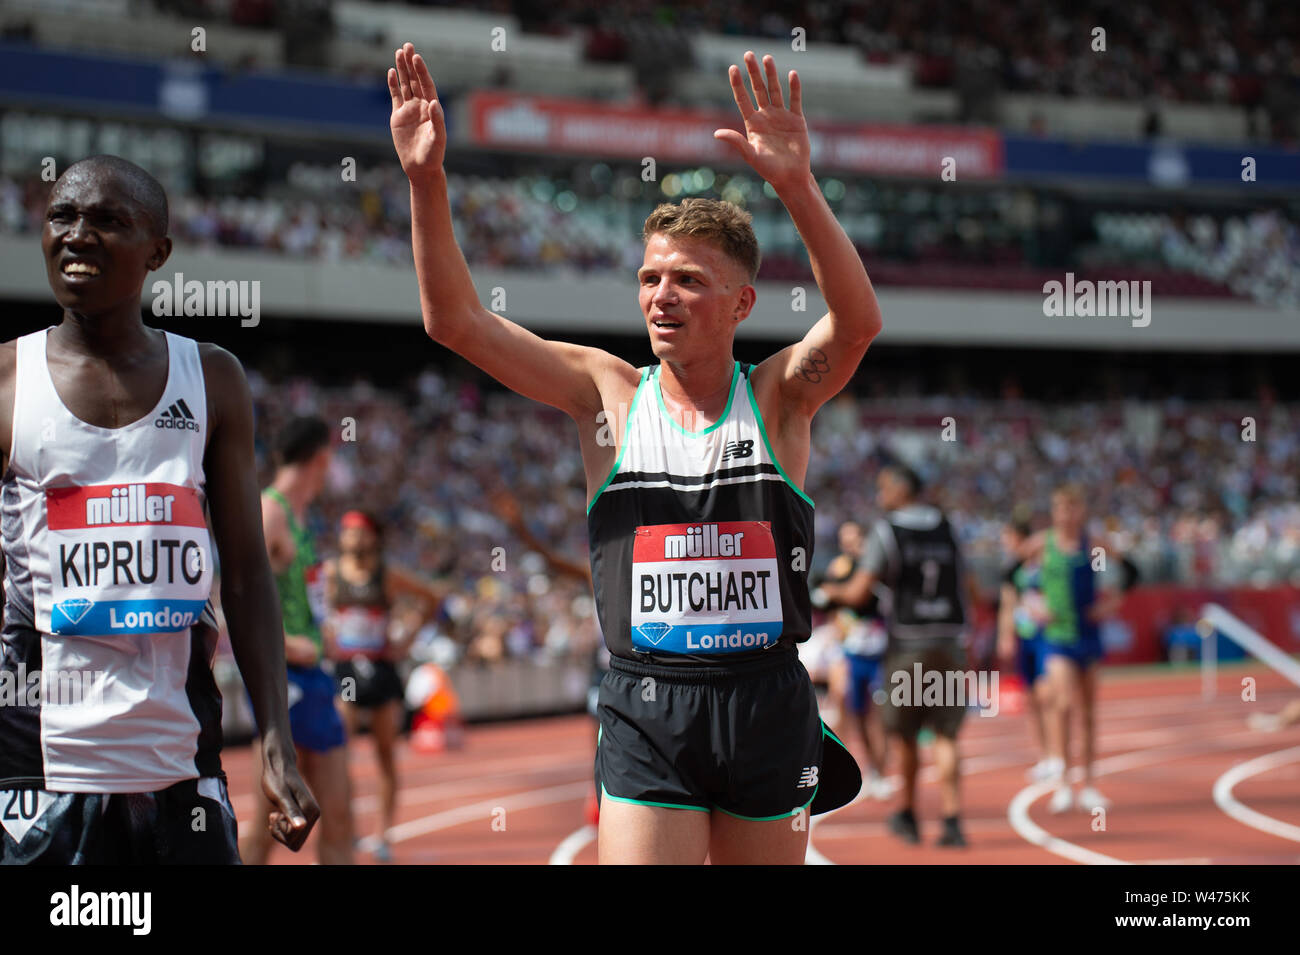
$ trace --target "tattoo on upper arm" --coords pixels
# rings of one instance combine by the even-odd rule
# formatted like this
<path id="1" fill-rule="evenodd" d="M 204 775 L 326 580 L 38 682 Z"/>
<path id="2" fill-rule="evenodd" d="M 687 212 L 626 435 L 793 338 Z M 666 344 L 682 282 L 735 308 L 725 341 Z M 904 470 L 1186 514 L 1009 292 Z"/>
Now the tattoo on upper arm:
<path id="1" fill-rule="evenodd" d="M 808 383 L 819 383 L 830 370 L 829 360 L 824 352 L 818 348 L 812 346 L 801 360 L 800 365 L 793 375 L 797 378 Z"/>

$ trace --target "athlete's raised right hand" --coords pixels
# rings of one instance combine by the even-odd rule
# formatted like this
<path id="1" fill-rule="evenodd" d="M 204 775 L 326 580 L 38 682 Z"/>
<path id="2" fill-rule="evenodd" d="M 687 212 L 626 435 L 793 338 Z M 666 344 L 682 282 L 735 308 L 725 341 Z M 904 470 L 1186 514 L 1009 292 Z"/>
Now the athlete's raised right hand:
<path id="1" fill-rule="evenodd" d="M 392 101 L 390 127 L 396 151 L 404 172 L 412 180 L 440 171 L 445 154 L 447 139 L 444 113 L 431 75 L 425 62 L 409 42 L 395 52 L 396 68 L 388 70 L 387 79 Z"/>

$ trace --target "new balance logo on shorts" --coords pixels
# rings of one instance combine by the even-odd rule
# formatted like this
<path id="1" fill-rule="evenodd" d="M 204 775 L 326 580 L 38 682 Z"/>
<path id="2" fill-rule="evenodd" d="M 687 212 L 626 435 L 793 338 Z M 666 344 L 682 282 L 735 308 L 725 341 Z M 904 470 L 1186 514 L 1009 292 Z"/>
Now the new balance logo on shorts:
<path id="1" fill-rule="evenodd" d="M 819 781 L 819 769 L 817 765 L 803 768 L 797 788 L 813 788 L 817 786 Z"/>
<path id="2" fill-rule="evenodd" d="M 722 460 L 724 462 L 730 459 L 746 458 L 752 456 L 754 440 L 750 439 L 729 442 L 725 445 Z"/>
<path id="3" fill-rule="evenodd" d="M 184 399 L 179 399 L 162 412 L 160 416 L 154 422 L 156 428 L 165 429 L 176 429 L 198 431 L 199 427 Z"/>

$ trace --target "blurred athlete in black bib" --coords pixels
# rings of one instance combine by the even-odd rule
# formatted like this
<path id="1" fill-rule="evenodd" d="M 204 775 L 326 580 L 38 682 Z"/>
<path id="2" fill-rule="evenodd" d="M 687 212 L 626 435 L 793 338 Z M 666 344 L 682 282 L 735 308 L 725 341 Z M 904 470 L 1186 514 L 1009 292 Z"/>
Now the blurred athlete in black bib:
<path id="1" fill-rule="evenodd" d="M 744 56 L 753 96 L 744 89 L 742 69 L 732 65 L 729 80 L 746 129 L 716 131 L 777 192 L 799 230 L 828 309 L 803 339 L 755 366 L 734 360 L 733 335 L 755 305 L 759 252 L 748 214 L 730 203 L 698 198 L 657 208 L 644 225 L 645 255 L 637 275 L 641 313 L 657 363 L 640 369 L 602 350 L 545 340 L 483 306 L 455 241 L 443 161 L 447 141 L 443 111 L 427 66 L 408 43 L 389 73 L 394 144 L 411 186 L 413 248 L 426 333 L 517 392 L 562 409 L 577 423 L 587 482 L 589 543 L 596 604 L 612 666 L 600 689 L 596 780 L 601 793 L 599 855 L 601 862 L 728 863 L 800 863 L 807 846 L 807 815 L 844 805 L 862 785 L 856 763 L 820 721 L 813 686 L 794 649 L 809 636 L 811 610 L 806 578 L 813 548 L 813 504 L 802 489 L 809 462 L 811 420 L 817 409 L 845 386 L 881 325 L 880 310 L 861 260 L 831 211 L 810 169 L 810 145 L 798 77 L 792 70 L 787 108 L 772 57 Z"/>
<path id="2" fill-rule="evenodd" d="M 944 823 L 938 846 L 965 846 L 960 824 L 959 761 L 956 737 L 966 711 L 966 702 L 945 698 L 933 705 L 919 697 L 932 672 L 937 672 L 947 687 L 949 672 L 966 669 L 966 655 L 962 642 L 967 616 L 965 605 L 967 583 L 958 544 L 946 517 L 936 508 L 919 502 L 920 478 L 908 467 L 895 463 L 883 469 L 877 479 L 877 503 L 887 513 L 873 526 L 861 566 L 846 583 L 822 585 L 827 599 L 853 606 L 867 599 L 878 581 L 889 589 L 888 646 L 884 662 L 887 699 L 881 712 L 885 725 L 899 746 L 902 780 L 900 809 L 889 819 L 889 829 L 911 844 L 920 841 L 915 814 L 915 789 L 919 763 L 918 734 L 927 726 L 935 733 L 935 760 L 939 774 Z M 911 687 L 917 694 L 898 692 Z"/>

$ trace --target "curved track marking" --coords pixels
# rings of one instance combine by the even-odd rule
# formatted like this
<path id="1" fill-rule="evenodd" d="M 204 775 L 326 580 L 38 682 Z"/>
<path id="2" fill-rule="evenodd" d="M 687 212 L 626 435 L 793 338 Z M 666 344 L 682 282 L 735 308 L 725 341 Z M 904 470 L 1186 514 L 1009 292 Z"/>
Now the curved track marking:
<path id="1" fill-rule="evenodd" d="M 1269 834 L 1294 841 L 1300 842 L 1300 827 L 1266 815 L 1243 804 L 1233 794 L 1234 787 L 1243 780 L 1293 762 L 1300 761 L 1300 746 L 1290 748 L 1260 756 L 1233 767 L 1221 775 L 1216 781 L 1213 788 L 1213 800 L 1228 816 L 1246 825 Z"/>
<path id="2" fill-rule="evenodd" d="M 596 840 L 598 831 L 596 826 L 587 824 L 565 837 L 553 852 L 548 861 L 548 865 L 572 865 L 574 859 L 581 850 Z"/>
<path id="3" fill-rule="evenodd" d="M 1025 764 L 1025 758 L 1021 755 L 1009 756 L 995 755 L 973 757 L 962 760 L 962 778 L 981 772 Z M 825 865 L 839 865 L 814 847 L 813 832 L 818 825 L 834 815 L 868 799 L 864 792 L 860 792 L 850 803 L 814 818 L 810 824 L 808 845 L 804 864 Z M 921 782 L 932 782 L 938 780 L 938 771 L 934 765 L 928 765 L 921 768 L 917 778 Z M 885 778 L 897 788 L 902 782 L 901 775 L 894 774 Z"/>
<path id="4" fill-rule="evenodd" d="M 1050 834 L 1033 822 L 1029 815 L 1029 808 L 1035 801 L 1055 788 L 1055 782 L 1038 782 L 1029 785 L 1015 795 L 1008 806 L 1008 820 L 1013 830 L 1027 841 L 1052 853 L 1082 864 L 1127 865 L 1125 861 L 1090 850 Z"/>
<path id="5" fill-rule="evenodd" d="M 1107 707 L 1108 720 L 1112 725 L 1132 720 L 1146 721 L 1154 714 L 1186 713 L 1186 699 L 1150 701 L 1126 705 L 1124 700 Z M 1173 744 L 1178 740 L 1179 726 L 1122 731 L 1114 730 L 1099 735 L 1098 743 L 1105 741 L 1110 745 L 1144 745 L 1148 750 L 1162 744 Z M 1018 756 L 990 755 L 962 756 L 962 778 L 977 772 L 1030 762 L 1025 756 Z M 860 794 L 850 804 L 812 819 L 806 856 L 806 864 L 833 865 L 837 864 L 816 848 L 813 839 L 814 827 L 834 814 L 866 799 Z M 1023 737 L 1023 730 L 1018 730 L 1013 733 L 982 737 L 971 741 L 973 749 L 978 750 L 1004 741 Z M 930 782 L 938 779 L 936 767 L 931 764 L 920 768 L 919 782 Z M 1028 819 L 1026 806 L 1026 829 L 1038 830 L 1044 840 L 1054 839 Z M 901 777 L 896 774 L 888 777 L 896 786 L 901 784 Z M 1029 803 L 1040 797 L 1040 792 Z"/>
<path id="6" fill-rule="evenodd" d="M 1048 833 L 1029 818 L 1029 806 L 1055 788 L 1055 783 L 1050 781 L 1033 783 L 1025 787 L 1014 796 L 1008 807 L 1008 820 L 1013 830 L 1027 841 L 1059 856 L 1086 864 L 1113 864 L 1128 865 L 1132 863 L 1098 853 Z M 1098 760 L 1094 764 L 1094 777 L 1118 773 L 1140 767 L 1213 752 L 1224 748 L 1221 742 L 1212 742 L 1205 739 L 1188 744 L 1152 747 Z M 1210 739 L 1219 741 L 1246 736 L 1258 736 L 1253 730 L 1215 736 Z"/>

